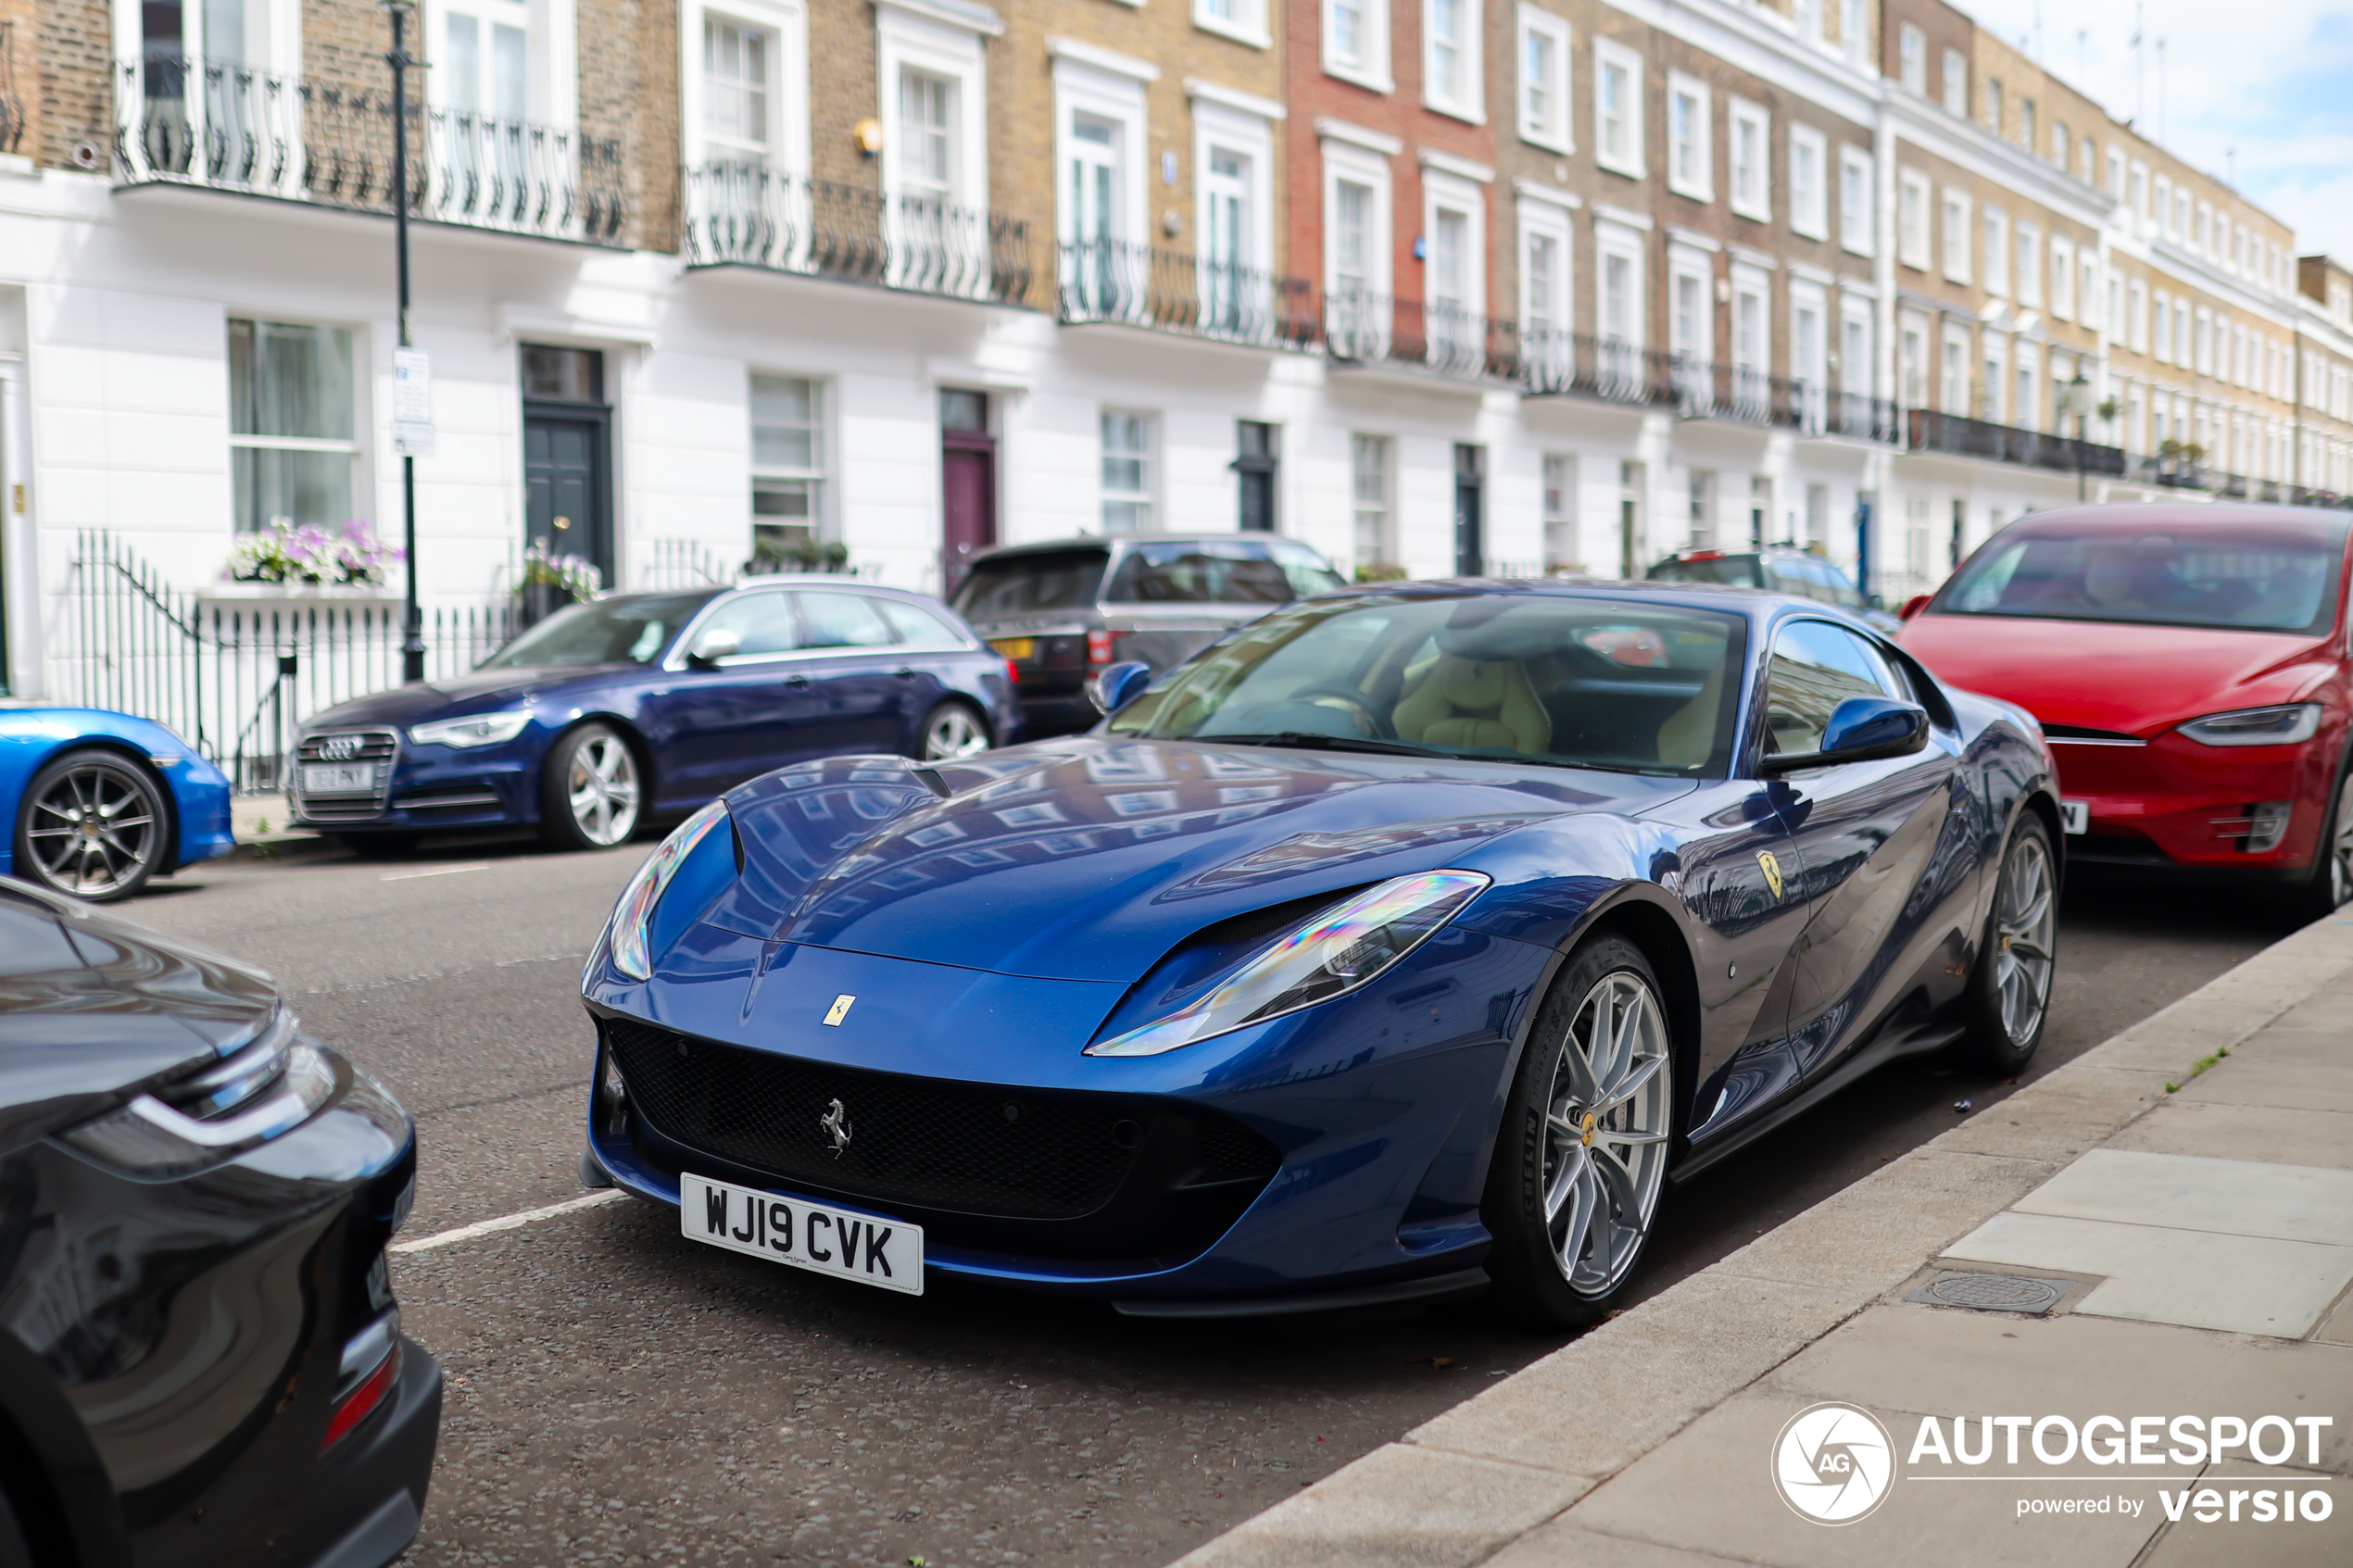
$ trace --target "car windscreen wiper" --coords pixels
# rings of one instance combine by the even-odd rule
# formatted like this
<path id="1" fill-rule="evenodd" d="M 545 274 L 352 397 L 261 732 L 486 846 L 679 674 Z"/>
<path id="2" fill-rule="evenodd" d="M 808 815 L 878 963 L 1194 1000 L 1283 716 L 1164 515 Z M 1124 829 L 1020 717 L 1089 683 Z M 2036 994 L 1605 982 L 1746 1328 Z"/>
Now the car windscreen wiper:
<path id="1" fill-rule="evenodd" d="M 1463 759 L 1457 753 L 1442 748 L 1401 742 L 1302 732 L 1280 732 L 1265 734 L 1226 734 L 1189 737 L 1202 742 L 1417 757 L 1453 760 Z"/>

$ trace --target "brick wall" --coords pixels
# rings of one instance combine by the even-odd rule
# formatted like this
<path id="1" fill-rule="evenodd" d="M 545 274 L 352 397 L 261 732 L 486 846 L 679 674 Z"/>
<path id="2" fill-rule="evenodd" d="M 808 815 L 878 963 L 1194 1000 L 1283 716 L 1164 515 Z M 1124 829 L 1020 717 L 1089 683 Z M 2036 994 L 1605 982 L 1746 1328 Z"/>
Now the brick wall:
<path id="1" fill-rule="evenodd" d="M 671 0 L 579 0 L 576 19 L 578 85 L 578 134 L 584 158 L 608 157 L 615 148 L 621 159 L 625 219 L 617 243 L 637 248 L 673 250 L 678 246 L 678 182 L 679 178 L 677 7 Z"/>
<path id="2" fill-rule="evenodd" d="M 38 141 L 30 134 L 19 150 L 46 167 L 72 169 L 74 146 L 87 140 L 101 150 L 100 169 L 107 166 L 114 139 L 111 90 L 113 22 L 105 0 L 31 0 L 16 13 L 30 16 L 35 25 L 16 29 L 15 74 L 19 88 L 27 94 Z"/>
<path id="3" fill-rule="evenodd" d="M 855 144 L 854 131 L 860 121 L 880 115 L 876 81 L 876 36 L 874 6 L 865 0 L 812 0 L 809 30 L 812 169 L 814 178 L 872 190 L 881 189 L 882 170 L 879 157 L 867 156 Z"/>

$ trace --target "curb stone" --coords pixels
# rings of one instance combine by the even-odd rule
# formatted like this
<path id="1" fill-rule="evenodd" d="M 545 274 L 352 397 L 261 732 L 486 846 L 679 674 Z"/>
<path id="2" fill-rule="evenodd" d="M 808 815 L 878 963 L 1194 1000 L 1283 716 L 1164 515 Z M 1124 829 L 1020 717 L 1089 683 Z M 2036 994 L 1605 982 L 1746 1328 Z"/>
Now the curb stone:
<path id="1" fill-rule="evenodd" d="M 1699 1272 L 1181 1558 L 1172 1568 L 1275 1568 L 1345 1562 L 1355 1568 L 1455 1568 L 1481 1562 L 1532 1530 L 1592 1538 L 1546 1521 L 1919 1273 L 1925 1264 L 2079 1156 L 2100 1146 L 2187 1085 L 2196 1062 L 2245 1042 L 2353 969 L 2353 914 L 2338 914 L 2310 925 Z M 1527 1512 L 1555 1492 L 1565 1499 L 1531 1522 Z M 1528 1561 L 1566 1561 L 1551 1549 Z"/>

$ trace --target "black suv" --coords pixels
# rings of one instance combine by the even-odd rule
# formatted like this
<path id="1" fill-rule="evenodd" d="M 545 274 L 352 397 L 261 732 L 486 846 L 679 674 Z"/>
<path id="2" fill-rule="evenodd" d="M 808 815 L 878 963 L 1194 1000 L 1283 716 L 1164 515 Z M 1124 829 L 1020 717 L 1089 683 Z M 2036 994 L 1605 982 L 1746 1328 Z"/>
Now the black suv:
<path id="1" fill-rule="evenodd" d="M 1859 592 L 1846 575 L 1823 557 L 1793 546 L 1770 546 L 1733 552 L 1700 547 L 1683 549 L 1654 565 L 1646 574 L 1650 580 L 1705 583 L 1765 589 L 1839 606 L 1881 632 L 1892 634 L 1902 623 Z"/>
<path id="2" fill-rule="evenodd" d="M 1319 553 L 1298 542 L 1275 536 L 1228 533 L 1213 535 L 1078 537 L 1000 548 L 976 556 L 950 604 L 1013 666 L 1028 734 L 1033 736 L 1091 726 L 1100 717 L 1084 694 L 1086 677 L 1115 661 L 1142 661 L 1157 675 L 1239 625 L 1282 603 L 1344 585 L 1342 577 Z"/>

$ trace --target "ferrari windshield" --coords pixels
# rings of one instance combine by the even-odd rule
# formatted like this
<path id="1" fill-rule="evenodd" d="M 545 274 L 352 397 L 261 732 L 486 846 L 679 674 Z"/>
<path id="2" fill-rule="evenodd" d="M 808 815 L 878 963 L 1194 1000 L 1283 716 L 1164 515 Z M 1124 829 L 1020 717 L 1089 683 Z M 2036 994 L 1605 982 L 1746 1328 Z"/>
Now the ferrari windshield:
<path id="1" fill-rule="evenodd" d="M 481 669 L 583 668 L 622 663 L 647 664 L 656 659 L 679 628 L 713 596 L 708 593 L 671 596 L 635 596 L 570 606 L 535 624 L 482 664 Z"/>
<path id="2" fill-rule="evenodd" d="M 2174 521 L 2138 527 L 2114 523 L 2020 522 L 1987 543 L 1938 596 L 1931 608 L 1938 613 L 2162 624 L 2321 634 L 2334 621 L 2346 547 L 2346 522 L 2334 517 L 2276 521 Z"/>
<path id="3" fill-rule="evenodd" d="M 1270 613 L 1119 710 L 1110 730 L 1145 737 L 1288 744 L 1501 760 L 1517 758 L 1682 776 L 1724 776 L 1741 675 L 1743 623 L 1735 616 L 1624 599 L 1541 595 L 1399 595 L 1310 602 Z"/>

